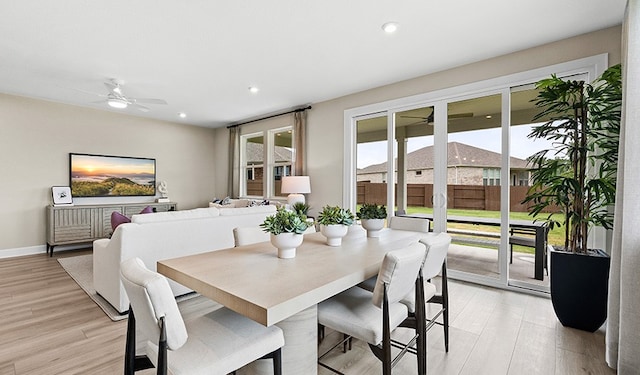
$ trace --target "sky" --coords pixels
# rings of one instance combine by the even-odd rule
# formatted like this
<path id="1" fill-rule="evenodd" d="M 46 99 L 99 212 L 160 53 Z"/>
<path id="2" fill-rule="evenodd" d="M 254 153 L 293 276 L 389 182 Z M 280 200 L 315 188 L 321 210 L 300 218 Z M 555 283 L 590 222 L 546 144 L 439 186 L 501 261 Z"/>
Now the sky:
<path id="1" fill-rule="evenodd" d="M 498 128 L 480 130 L 456 133 L 449 134 L 448 142 L 458 142 L 499 153 L 501 152 L 501 129 Z M 531 140 L 526 137 L 531 130 L 532 125 L 522 125 L 511 127 L 511 156 L 524 159 L 538 151 L 553 147 L 549 141 L 542 139 Z M 373 164 L 378 164 L 387 161 L 386 152 L 387 154 L 386 141 L 381 142 L 375 142 L 358 145 L 357 168 L 363 168 Z M 433 136 L 408 139 L 408 153 L 433 144 Z"/>

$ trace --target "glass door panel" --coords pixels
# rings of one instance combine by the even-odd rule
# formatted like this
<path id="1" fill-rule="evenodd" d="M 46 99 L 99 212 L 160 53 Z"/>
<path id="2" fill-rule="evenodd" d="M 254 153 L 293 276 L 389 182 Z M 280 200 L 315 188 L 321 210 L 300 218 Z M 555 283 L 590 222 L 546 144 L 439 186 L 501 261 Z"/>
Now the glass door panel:
<path id="1" fill-rule="evenodd" d="M 356 212 L 362 203 L 367 203 L 383 204 L 387 205 L 388 160 L 387 129 L 387 114 L 385 113 L 362 116 L 356 119 Z"/>
<path id="2" fill-rule="evenodd" d="M 501 184 L 506 183 L 501 179 L 502 159 L 502 94 L 491 95 L 447 103 L 447 110 L 447 230 L 453 239 L 448 258 L 448 269 L 483 278 L 500 279 L 499 257 L 501 244 Z"/>
<path id="3" fill-rule="evenodd" d="M 396 161 L 396 181 L 394 193 L 396 206 L 395 211 L 399 214 L 405 213 L 412 214 L 433 214 L 432 198 L 433 194 L 434 172 L 434 155 L 433 151 L 434 139 L 434 106 L 427 106 L 394 113 Z"/>
<path id="4" fill-rule="evenodd" d="M 281 185 L 282 177 L 291 175 L 292 171 L 292 166 L 294 154 L 292 135 L 292 130 L 289 128 L 270 132 L 270 136 L 272 137 L 271 143 L 274 147 L 271 151 L 272 175 L 271 185 L 270 188 L 273 196 L 282 197 L 289 195 L 281 193 Z"/>

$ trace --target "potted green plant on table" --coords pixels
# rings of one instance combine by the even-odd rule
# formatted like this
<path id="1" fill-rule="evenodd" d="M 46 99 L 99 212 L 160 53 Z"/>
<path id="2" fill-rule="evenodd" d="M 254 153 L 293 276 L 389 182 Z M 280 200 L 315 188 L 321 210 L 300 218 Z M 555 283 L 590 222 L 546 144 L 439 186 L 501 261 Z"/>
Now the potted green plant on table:
<path id="1" fill-rule="evenodd" d="M 349 226 L 353 224 L 355 217 L 349 209 L 345 209 L 338 206 L 333 206 L 325 205 L 319 214 L 317 222 L 320 224 L 320 231 L 327 239 L 327 244 L 330 246 L 340 246 L 342 238 L 346 235 Z"/>
<path id="2" fill-rule="evenodd" d="M 367 230 L 367 237 L 375 238 L 380 236 L 381 231 L 384 226 L 384 221 L 387 217 L 387 211 L 385 205 L 378 205 L 374 203 L 364 203 L 357 212 L 357 216 L 361 221 L 362 227 Z"/>
<path id="3" fill-rule="evenodd" d="M 272 245 L 278 249 L 278 258 L 293 258 L 296 254 L 296 249 L 303 241 L 303 234 L 308 226 L 305 215 L 300 215 L 296 212 L 280 208 L 274 215 L 266 217 L 264 221 L 260 226 L 266 232 L 271 234 L 270 238 Z"/>
<path id="4" fill-rule="evenodd" d="M 552 301 L 557 317 L 563 325 L 593 332 L 606 321 L 609 265 L 609 256 L 602 250 L 588 248 L 589 230 L 596 225 L 608 229 L 612 229 L 613 217 L 611 207 L 615 198 L 615 183 L 617 168 L 622 93 L 620 64 L 609 68 L 592 84 L 574 80 L 564 80 L 555 76 L 539 81 L 537 85 L 539 93 L 535 101 L 536 107 L 543 109 L 533 120 L 545 120 L 543 124 L 534 127 L 528 137 L 535 139 L 545 139 L 553 143 L 553 148 L 540 151 L 529 158 L 532 184 L 523 203 L 528 204 L 531 216 L 546 215 L 543 219 L 551 229 L 562 224 L 565 228 L 564 247 L 551 250 L 550 280 Z M 553 215 L 553 211 L 561 213 L 561 219 Z"/>

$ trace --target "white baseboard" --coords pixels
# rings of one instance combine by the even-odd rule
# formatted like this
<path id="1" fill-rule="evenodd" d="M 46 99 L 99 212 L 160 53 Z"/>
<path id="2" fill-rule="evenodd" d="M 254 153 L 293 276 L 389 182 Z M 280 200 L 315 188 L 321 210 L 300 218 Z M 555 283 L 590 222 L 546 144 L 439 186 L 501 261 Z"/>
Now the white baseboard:
<path id="1" fill-rule="evenodd" d="M 0 250 L 0 259 L 24 256 L 38 254 L 46 254 L 46 245 L 38 245 L 34 246 Z M 80 249 L 89 247 L 92 245 L 84 244 L 82 245 L 68 245 L 64 246 L 62 245 L 54 247 L 54 252 Z"/>

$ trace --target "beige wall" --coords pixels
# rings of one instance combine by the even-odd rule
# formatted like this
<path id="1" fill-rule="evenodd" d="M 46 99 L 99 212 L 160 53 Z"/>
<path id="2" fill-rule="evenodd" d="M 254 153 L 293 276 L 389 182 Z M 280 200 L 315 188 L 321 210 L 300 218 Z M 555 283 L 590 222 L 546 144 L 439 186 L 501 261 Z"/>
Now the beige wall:
<path id="1" fill-rule="evenodd" d="M 319 103 L 314 103 L 312 109 L 308 111 L 308 129 L 307 170 L 311 178 L 312 192 L 307 199 L 312 208 L 311 212 L 325 204 L 342 204 L 344 144 L 344 111 L 352 108 L 475 82 L 605 53 L 609 53 L 609 65 L 619 63 L 621 58 L 621 28 L 618 26 L 510 54 L 393 84 Z M 224 163 L 218 162 L 216 170 L 218 182 L 226 175 L 226 157 Z M 227 137 L 227 129 L 219 129 L 217 133 L 222 138 Z M 222 144 L 218 138 L 218 148 Z"/>
<path id="2" fill-rule="evenodd" d="M 44 251 L 45 237 L 45 206 L 51 203 L 50 188 L 55 185 L 68 186 L 69 152 L 156 158 L 157 179 L 167 181 L 171 200 L 178 202 L 179 209 L 204 207 L 214 194 L 214 177 L 216 165 L 216 153 L 213 130 L 209 129 L 122 115 L 114 112 L 96 110 L 15 96 L 0 94 L 0 174 L 1 178 L 0 243 L 0 257 L 18 249 L 25 251 Z M 129 197 L 125 198 L 79 198 L 75 200 L 77 204 L 120 202 L 138 202 L 153 201 L 152 197 Z"/>

